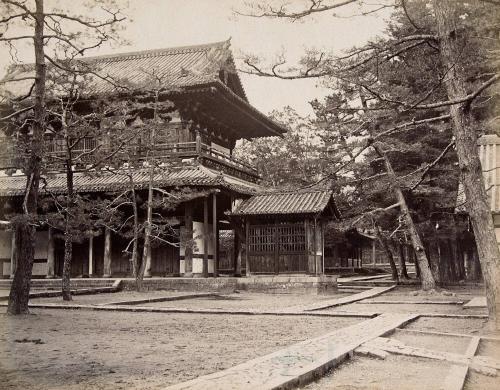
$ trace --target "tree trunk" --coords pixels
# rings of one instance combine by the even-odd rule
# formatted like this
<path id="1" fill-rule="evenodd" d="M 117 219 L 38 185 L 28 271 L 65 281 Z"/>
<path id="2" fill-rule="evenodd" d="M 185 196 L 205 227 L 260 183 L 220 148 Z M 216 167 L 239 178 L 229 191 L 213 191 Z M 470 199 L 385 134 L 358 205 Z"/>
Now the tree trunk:
<path id="1" fill-rule="evenodd" d="M 43 136 L 45 129 L 45 84 L 46 74 L 44 52 L 44 17 L 43 0 L 36 0 L 35 23 L 33 40 L 35 55 L 35 80 L 34 119 L 32 128 L 31 151 L 26 170 L 27 182 L 23 206 L 23 220 L 16 227 L 16 235 L 17 251 L 16 255 L 17 265 L 9 296 L 7 313 L 12 315 L 28 313 L 28 303 L 34 257 L 35 236 L 36 230 L 38 198 L 41 166 L 43 154 Z"/>
<path id="2" fill-rule="evenodd" d="M 440 260 L 439 244 L 438 240 L 432 240 L 427 242 L 427 246 L 428 250 L 427 256 L 429 263 L 430 269 L 434 280 L 437 284 L 441 283 Z"/>
<path id="3" fill-rule="evenodd" d="M 379 156 L 383 158 L 388 177 L 400 207 L 401 216 L 402 215 L 414 249 L 420 272 L 420 278 L 423 290 L 435 289 L 436 284 L 430 269 L 428 260 L 424 250 L 424 247 L 412 218 L 410 211 L 407 205 L 406 200 L 398 183 L 396 175 L 388 158 L 384 152 L 374 143 L 373 147 Z"/>
<path id="4" fill-rule="evenodd" d="M 466 209 L 471 220 L 478 250 L 485 287 L 490 320 L 500 329 L 500 253 L 496 239 L 491 211 L 489 205 L 480 161 L 477 150 L 477 126 L 471 113 L 470 102 L 450 106 L 450 113 L 453 125 L 453 131 L 459 164 L 461 181 L 463 185 L 466 198 Z M 449 100 L 462 99 L 468 94 L 466 81 L 467 73 L 462 63 L 462 43 L 460 37 L 461 32 L 456 24 L 456 20 L 459 16 L 457 8 L 458 3 L 452 0 L 434 0 L 433 3 L 440 42 L 440 54 L 443 67 L 448 70 L 445 84 Z"/>
<path id="5" fill-rule="evenodd" d="M 400 277 L 401 279 L 408 280 L 409 278 L 407 271 L 406 264 L 406 260 L 404 251 L 404 247 L 403 246 L 400 242 L 398 246 L 399 250 L 399 254 L 400 260 L 399 258 L 400 266 Z"/>
<path id="6" fill-rule="evenodd" d="M 377 224 L 375 227 L 376 234 L 379 241 L 388 259 L 391 269 L 392 275 L 392 279 L 399 283 L 399 279 L 398 272 L 393 256 L 392 252 L 386 239 L 381 231 L 380 227 Z"/>
<path id="7" fill-rule="evenodd" d="M 65 244 L 62 279 L 62 294 L 63 300 L 68 301 L 72 300 L 70 286 L 72 254 L 73 240 L 73 235 L 71 223 L 72 208 L 74 207 L 74 185 L 72 165 L 72 154 L 66 119 L 66 111 L 64 111 L 62 115 L 62 123 L 64 134 L 66 153 L 66 181 L 67 189 L 65 219 Z"/>
<path id="8" fill-rule="evenodd" d="M 139 274 L 138 253 L 139 228 L 139 221 L 137 203 L 137 198 L 134 186 L 132 175 L 129 175 L 129 181 L 131 190 L 132 202 L 133 213 L 134 217 L 133 228 L 134 229 L 132 249 L 131 263 L 131 267 L 133 276 L 136 280 L 136 288 L 138 284 L 137 279 Z"/>

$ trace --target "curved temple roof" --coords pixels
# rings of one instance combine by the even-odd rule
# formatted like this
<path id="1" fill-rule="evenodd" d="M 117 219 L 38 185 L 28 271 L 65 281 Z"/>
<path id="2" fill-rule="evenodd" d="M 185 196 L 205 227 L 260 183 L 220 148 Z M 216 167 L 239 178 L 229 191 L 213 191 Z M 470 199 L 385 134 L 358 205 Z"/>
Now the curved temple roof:
<path id="1" fill-rule="evenodd" d="M 273 136 L 282 134 L 285 130 L 278 124 L 249 104 L 235 67 L 229 41 L 225 41 L 201 45 L 169 48 L 83 58 L 78 60 L 83 73 L 89 72 L 86 76 L 84 95 L 89 96 L 134 92 L 145 88 L 154 79 L 158 79 L 172 95 L 181 96 L 192 91 L 209 96 L 220 95 L 220 100 L 214 100 L 214 104 L 227 105 L 227 101 L 231 102 L 233 110 L 242 111 L 241 119 L 232 123 L 234 127 L 248 128 L 249 134 L 243 135 L 247 138 L 262 136 Z M 32 80 L 8 82 L 8 91 L 16 96 L 24 95 L 29 91 Z M 33 64 L 16 66 L 4 80 L 19 78 L 33 74 Z M 49 66 L 49 69 L 62 72 L 54 66 Z M 190 93 L 189 100 L 194 97 Z"/>

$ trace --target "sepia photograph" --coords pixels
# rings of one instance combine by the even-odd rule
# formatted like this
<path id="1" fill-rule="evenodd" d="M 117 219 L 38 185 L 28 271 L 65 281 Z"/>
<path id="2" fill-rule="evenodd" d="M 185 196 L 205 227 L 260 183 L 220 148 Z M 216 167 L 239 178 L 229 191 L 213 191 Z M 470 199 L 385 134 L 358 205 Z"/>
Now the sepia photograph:
<path id="1" fill-rule="evenodd" d="M 483 390 L 500 390 L 500 0 L 0 0 L 0 389 L 11 390 Z"/>

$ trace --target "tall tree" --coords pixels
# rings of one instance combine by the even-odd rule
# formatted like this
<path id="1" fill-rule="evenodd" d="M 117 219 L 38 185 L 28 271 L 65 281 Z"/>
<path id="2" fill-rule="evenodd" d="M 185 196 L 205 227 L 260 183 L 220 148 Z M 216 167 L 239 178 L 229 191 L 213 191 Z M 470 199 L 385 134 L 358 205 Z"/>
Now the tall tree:
<path id="1" fill-rule="evenodd" d="M 495 30 L 494 15 L 498 15 L 496 2 L 476 0 L 471 2 L 453 1 L 402 1 L 393 3 L 395 11 L 407 19 L 409 28 L 398 36 L 387 40 L 379 39 L 361 48 L 357 48 L 340 57 L 317 51 L 309 51 L 298 67 L 283 67 L 285 61 L 265 67 L 253 57 L 246 58 L 247 72 L 269 77 L 288 79 L 319 77 L 329 77 L 349 82 L 358 87 L 367 100 L 378 103 L 377 111 L 386 110 L 415 115 L 426 112 L 431 115 L 398 124 L 396 128 L 413 128 L 424 120 L 428 123 L 451 119 L 464 188 L 467 196 L 467 208 L 471 215 L 483 272 L 485 279 L 490 319 L 500 326 L 497 315 L 500 290 L 498 281 L 500 255 L 495 238 L 491 213 L 489 209 L 476 144 L 478 133 L 474 111 L 484 110 L 485 101 L 479 98 L 490 87 L 498 81 L 499 75 L 486 64 L 488 57 L 497 56 L 498 50 L 486 50 L 488 46 L 498 45 L 498 39 L 489 40 L 483 33 L 489 28 Z M 411 95 L 401 96 L 398 90 L 380 92 L 378 81 L 379 69 L 385 64 L 404 59 L 405 54 L 425 45 L 432 49 L 440 70 L 433 85 Z M 254 2 L 249 12 L 243 13 L 256 17 L 288 18 L 293 21 L 318 13 L 330 11 L 356 1 L 342 2 L 328 2 L 310 1 L 293 7 L 269 5 L 263 2 Z M 361 110 L 354 99 L 349 109 L 354 112 Z M 375 12 L 377 6 L 370 6 L 363 13 Z M 436 110 L 447 110 L 451 112 L 433 116 Z M 365 79 L 358 77 L 360 72 L 371 75 Z M 466 65 L 471 67 L 466 73 Z"/>
<path id="2" fill-rule="evenodd" d="M 25 67 L 20 67 L 2 80 L 2 85 L 30 81 L 31 85 L 24 96 L 7 97 L 4 101 L 12 106 L 14 112 L 1 118 L 2 122 L 14 119 L 19 115 L 32 110 L 33 114 L 29 121 L 31 133 L 30 140 L 29 155 L 23 167 L 27 180 L 23 204 L 23 218 L 16 218 L 15 227 L 16 269 L 9 297 L 8 313 L 14 314 L 28 313 L 28 301 L 34 254 L 35 233 L 38 220 L 37 212 L 40 177 L 44 152 L 44 144 L 43 139 L 46 128 L 46 82 L 47 64 L 64 69 L 59 60 L 62 54 L 73 58 L 92 48 L 98 47 L 108 40 L 116 30 L 116 24 L 124 19 L 112 0 L 102 4 L 101 20 L 76 14 L 73 10 L 55 8 L 45 9 L 43 0 L 34 0 L 34 7 L 25 1 L 15 0 L 1 0 L 0 5 L 1 14 L 0 25 L 4 33 L 0 37 L 0 42 L 6 44 L 14 53 L 16 44 L 20 42 L 32 42 L 35 60 L 34 69 L 27 72 Z M 10 31 L 22 31 L 17 35 L 10 35 Z M 99 10 L 93 7 L 94 14 Z"/>

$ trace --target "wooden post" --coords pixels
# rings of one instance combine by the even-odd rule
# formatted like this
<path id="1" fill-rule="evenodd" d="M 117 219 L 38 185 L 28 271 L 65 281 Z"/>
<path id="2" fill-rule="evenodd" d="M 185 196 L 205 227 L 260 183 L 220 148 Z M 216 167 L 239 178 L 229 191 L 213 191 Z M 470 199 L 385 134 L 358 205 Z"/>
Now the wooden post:
<path id="1" fill-rule="evenodd" d="M 372 241 L 372 266 L 375 267 L 376 265 L 376 242 L 374 238 Z"/>
<path id="2" fill-rule="evenodd" d="M 145 268 L 144 273 L 144 277 L 148 278 L 152 277 L 152 248 L 151 245 L 147 253 L 146 260 Z"/>
<path id="3" fill-rule="evenodd" d="M 208 249 L 209 229 L 208 216 L 209 212 L 208 207 L 208 197 L 205 196 L 203 206 L 204 206 L 203 211 L 204 216 L 203 227 L 203 254 L 202 273 L 203 277 L 208 277 Z"/>
<path id="4" fill-rule="evenodd" d="M 246 249 L 245 253 L 246 267 L 246 277 L 250 277 L 251 275 L 250 265 L 249 252 L 250 248 L 249 237 L 249 222 L 248 219 L 245 223 Z"/>
<path id="5" fill-rule="evenodd" d="M 213 192 L 213 211 L 212 219 L 213 227 L 212 225 L 213 243 L 213 250 L 214 272 L 214 277 L 218 277 L 219 263 L 219 252 L 218 248 L 219 240 L 219 236 L 217 216 L 217 194 Z"/>
<path id="6" fill-rule="evenodd" d="M 199 132 L 197 129 L 195 133 L 196 134 L 195 138 L 196 146 L 196 153 L 199 154 L 201 153 L 202 149 L 201 137 Z"/>
<path id="7" fill-rule="evenodd" d="M 89 277 L 92 277 L 93 273 L 93 236 L 91 236 L 89 237 L 88 256 L 88 273 Z"/>
<path id="8" fill-rule="evenodd" d="M 104 264 L 103 277 L 107 278 L 111 277 L 112 272 L 111 269 L 111 233 L 110 229 L 106 228 L 105 229 L 104 251 Z"/>
<path id="9" fill-rule="evenodd" d="M 14 278 L 15 270 L 16 272 L 17 262 L 17 258 L 16 237 L 16 231 L 15 227 L 12 231 L 11 250 L 10 274 L 10 278 Z"/>
<path id="10" fill-rule="evenodd" d="M 238 233 L 235 228 L 234 232 L 233 243 L 233 258 L 234 272 L 234 276 L 241 276 L 241 246 L 240 239 Z"/>
<path id="11" fill-rule="evenodd" d="M 184 276 L 188 277 L 192 277 L 193 263 L 193 208 L 191 202 L 187 202 L 185 205 L 185 238 L 186 242 L 185 249 L 184 261 L 185 265 L 185 271 Z"/>
<path id="12" fill-rule="evenodd" d="M 47 258 L 47 273 L 46 278 L 54 278 L 55 276 L 55 252 L 54 243 L 53 230 L 50 226 L 48 229 L 48 237 Z"/>

